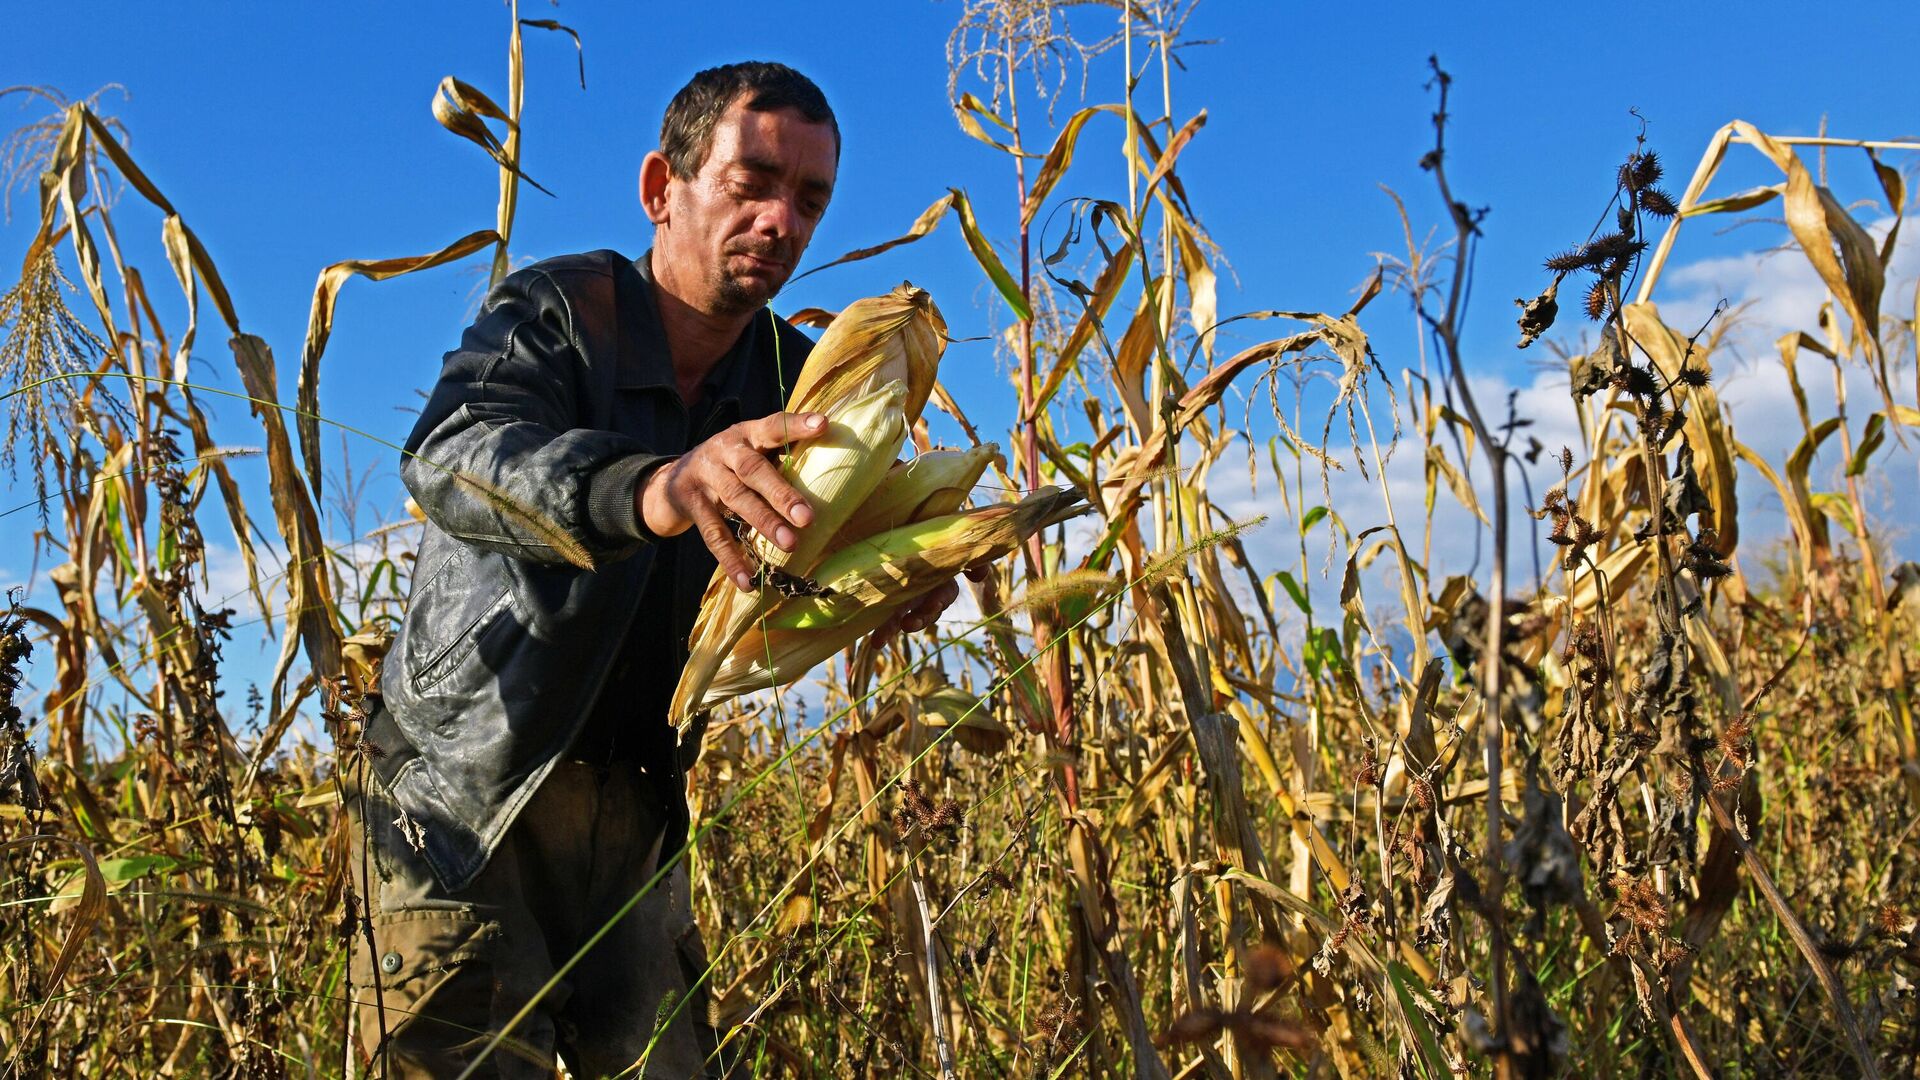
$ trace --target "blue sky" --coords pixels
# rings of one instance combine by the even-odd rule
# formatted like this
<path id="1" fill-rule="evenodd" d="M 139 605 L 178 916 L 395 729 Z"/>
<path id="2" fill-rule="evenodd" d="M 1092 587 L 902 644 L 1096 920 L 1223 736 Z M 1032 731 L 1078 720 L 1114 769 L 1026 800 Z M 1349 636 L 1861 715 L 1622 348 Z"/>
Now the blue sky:
<path id="1" fill-rule="evenodd" d="M 1289 5 L 1213 0 L 1192 16 L 1187 35 L 1217 42 L 1188 50 L 1172 94 L 1179 120 L 1205 106 L 1210 119 L 1180 164 L 1197 211 L 1232 263 L 1222 282 L 1220 314 L 1259 308 L 1343 311 L 1380 251 L 1403 252 L 1400 227 L 1381 183 L 1404 195 L 1420 232 L 1444 216 L 1418 158 L 1432 143 L 1425 57 L 1436 52 L 1455 77 L 1449 168 L 1459 198 L 1489 208 L 1468 342 L 1477 374 L 1518 387 L 1533 386 L 1542 349 L 1515 352 L 1511 300 L 1542 288 L 1541 257 L 1586 236 L 1644 114 L 1677 195 L 1712 130 L 1739 116 L 1774 134 L 1812 134 L 1826 116 L 1834 134 L 1887 138 L 1920 134 L 1920 88 L 1905 75 L 1920 31 L 1920 4 L 1888 2 L 1835 6 L 1814 22 L 1804 3 L 1624 5 Z M 474 2 L 30 5 L 14 10 L 0 84 L 49 84 L 75 96 L 118 82 L 103 108 L 127 124 L 135 156 L 207 245 L 232 290 L 244 324 L 275 347 L 288 400 L 317 272 L 334 260 L 422 254 L 493 222 L 497 174 L 476 148 L 438 128 L 428 111 L 435 84 L 451 73 L 504 100 L 506 7 Z M 654 145 L 661 108 L 693 69 L 746 56 L 786 60 L 808 72 L 832 98 L 846 139 L 839 190 L 810 252 L 816 261 L 893 236 L 948 185 L 969 190 L 993 239 L 1011 239 L 1015 200 L 1007 160 L 959 132 L 948 107 L 944 45 L 962 6 L 954 0 L 835 3 L 621 4 L 527 0 L 522 15 L 568 22 L 584 38 L 587 88 L 578 86 L 573 45 L 563 35 L 528 31 L 524 168 L 558 197 L 523 189 L 513 248 L 523 258 L 608 246 L 637 255 L 649 234 L 632 194 L 638 161 Z M 323 412 L 399 443 L 412 423 L 408 410 L 457 336 L 485 272 L 479 260 L 386 283 L 347 284 L 320 382 Z M 835 307 L 908 278 L 933 290 L 959 337 L 985 334 L 1000 318 L 951 221 L 922 244 L 806 279 L 775 305 Z M 1780 242 L 1782 230 L 1762 223 L 1718 235 L 1712 225 L 1690 228 L 1674 258 L 1695 308 L 1775 273 L 1751 253 Z M 986 342 L 954 345 L 942 373 L 964 405 L 994 416 L 1011 395 Z M 1095 120 L 1060 194 L 1119 194 L 1117 122 Z M 119 227 L 159 299 L 170 279 L 156 241 L 159 221 L 129 200 Z M 1388 370 L 1416 364 L 1402 300 L 1381 298 L 1367 319 Z M 372 509 L 391 521 L 402 500 L 391 451 L 353 441 L 356 468 L 375 467 Z M 0 227 L 0 260 L 15 266 L 35 226 L 31 191 L 15 191 L 12 221 Z M 0 521 L 0 573 L 24 577 L 29 514 Z M 1715 189 L 1730 191 L 1777 178 L 1756 154 L 1736 148 Z M 231 360 L 218 333 L 204 326 L 197 377 L 233 386 Z M 258 446 L 258 427 L 233 403 L 217 407 L 221 440 Z M 1864 157 L 1835 156 L 1835 184 L 1857 196 L 1871 193 Z M 1117 99 L 1119 64 L 1103 59 L 1091 70 L 1088 103 Z M 1112 27 L 1111 9 L 1083 8 L 1073 18 L 1092 37 Z M 38 117 L 0 100 L 0 127 Z M 8 506 L 32 497 L 19 478 L 8 487 Z M 1074 71 L 1059 116 L 1079 105 Z M 237 468 L 258 483 L 265 465 L 249 461 Z M 232 542 L 208 515 L 210 539 Z"/>

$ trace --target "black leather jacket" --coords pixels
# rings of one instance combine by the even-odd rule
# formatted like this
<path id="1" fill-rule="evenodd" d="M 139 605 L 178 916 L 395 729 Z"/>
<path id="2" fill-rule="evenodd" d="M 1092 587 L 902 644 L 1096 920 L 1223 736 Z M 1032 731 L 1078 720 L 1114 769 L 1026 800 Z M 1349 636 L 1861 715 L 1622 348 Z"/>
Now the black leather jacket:
<path id="1" fill-rule="evenodd" d="M 701 431 L 691 431 L 675 382 L 646 264 L 605 250 L 547 260 L 516 272 L 495 287 L 457 349 L 447 354 L 438 380 L 408 441 L 402 480 L 428 518 L 414 568 L 406 617 L 382 668 L 380 699 L 368 722 L 375 769 L 442 883 L 455 890 L 472 881 L 552 765 L 578 737 L 637 614 L 656 550 L 633 510 L 636 486 L 646 470 L 728 424 L 778 412 L 813 342 L 770 311 L 761 311 L 704 387 L 714 407 Z M 699 596 L 714 565 L 702 547 L 699 559 L 680 559 L 684 588 Z"/>

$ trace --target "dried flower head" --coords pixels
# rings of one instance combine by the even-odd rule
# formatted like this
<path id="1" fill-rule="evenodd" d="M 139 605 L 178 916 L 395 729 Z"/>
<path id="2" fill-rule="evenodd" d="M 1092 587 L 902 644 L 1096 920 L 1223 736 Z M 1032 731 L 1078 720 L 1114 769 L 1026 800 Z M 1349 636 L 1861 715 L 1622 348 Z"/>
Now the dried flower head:
<path id="1" fill-rule="evenodd" d="M 1647 188 L 1638 193 L 1637 201 L 1640 209 L 1651 216 L 1662 219 L 1669 219 L 1678 215 L 1678 207 L 1667 193 L 1658 188 Z"/>
<path id="2" fill-rule="evenodd" d="M 1358 788 L 1375 788 L 1383 781 L 1385 772 L 1377 756 L 1374 740 L 1370 737 L 1365 739 L 1363 757 L 1360 765 L 1354 773 L 1354 783 Z"/>
<path id="3" fill-rule="evenodd" d="M 958 802 L 949 798 L 936 805 L 924 792 L 918 781 L 908 780 L 901 785 L 901 804 L 894 814 L 895 833 L 903 840 L 918 832 L 924 839 L 940 833 L 950 839 L 966 824 L 964 810 Z"/>
<path id="4" fill-rule="evenodd" d="M 1663 169 L 1656 152 L 1649 150 L 1638 150 L 1630 155 L 1619 171 L 1618 183 L 1621 187 L 1633 190 L 1643 190 L 1658 182 L 1663 174 Z"/>

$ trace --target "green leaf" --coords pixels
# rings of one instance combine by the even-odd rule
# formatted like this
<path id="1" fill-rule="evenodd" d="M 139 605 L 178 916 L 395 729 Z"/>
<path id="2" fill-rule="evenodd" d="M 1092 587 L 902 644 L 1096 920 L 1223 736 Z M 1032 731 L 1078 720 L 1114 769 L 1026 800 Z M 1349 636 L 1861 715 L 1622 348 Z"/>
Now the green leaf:
<path id="1" fill-rule="evenodd" d="M 1286 592 L 1303 614 L 1311 614 L 1310 602 L 1306 592 L 1290 572 L 1282 570 L 1275 575 Z"/>
<path id="2" fill-rule="evenodd" d="M 1870 456 L 1884 444 L 1888 413 L 1875 411 L 1868 419 L 1861 441 L 1848 465 L 1846 476 L 1858 476 L 1865 472 Z M 1920 426 L 1920 409 L 1897 404 L 1893 407 L 1892 416 L 1893 421 L 1903 427 Z"/>
<path id="3" fill-rule="evenodd" d="M 1831 492 L 1813 493 L 1810 498 L 1811 504 L 1821 513 L 1835 521 L 1858 539 L 1861 534 L 1861 529 L 1853 512 L 1852 505 L 1846 496 Z"/>
<path id="4" fill-rule="evenodd" d="M 1865 471 L 1871 454 L 1885 442 L 1885 417 L 1883 413 L 1875 412 L 1869 417 L 1862 437 L 1847 468 L 1846 475 L 1850 477 L 1861 475 Z"/>
<path id="5" fill-rule="evenodd" d="M 359 601 L 362 610 L 370 605 L 384 571 L 392 580 L 397 592 L 398 586 L 397 569 L 391 560 L 383 559 L 374 565 L 366 580 Z"/>
<path id="6" fill-rule="evenodd" d="M 117 479 L 102 486 L 104 502 L 102 517 L 110 538 L 113 552 L 124 574 L 129 578 L 137 576 L 123 520 L 123 503 L 121 497 L 121 484 Z"/>
<path id="7" fill-rule="evenodd" d="M 1020 321 L 1032 321 L 1032 310 L 1019 286 L 1009 273 L 980 229 L 968 198 L 960 188 L 950 189 L 952 197 L 952 208 L 958 217 L 967 244 L 977 261 Z"/>
<path id="8" fill-rule="evenodd" d="M 156 854 L 133 856 L 99 860 L 98 867 L 103 878 L 110 883 L 120 883 L 130 881 L 151 873 L 163 874 L 172 871 L 180 865 L 179 861 L 169 856 Z"/>
<path id="9" fill-rule="evenodd" d="M 1327 506 L 1317 505 L 1307 510 L 1301 519 L 1300 531 L 1303 536 L 1309 532 L 1313 526 L 1326 517 L 1330 512 Z"/>
<path id="10" fill-rule="evenodd" d="M 1338 633 L 1329 627 L 1315 627 L 1310 630 L 1303 644 L 1302 659 L 1310 677 L 1317 678 L 1322 670 L 1346 671 L 1346 663 Z"/>
<path id="11" fill-rule="evenodd" d="M 171 570 L 178 556 L 179 549 L 176 531 L 171 527 L 164 527 L 160 530 L 156 553 L 157 568 L 163 575 Z"/>
<path id="12" fill-rule="evenodd" d="M 1417 1040 L 1419 1053 L 1414 1056 L 1423 1074 L 1431 1080 L 1447 1080 L 1452 1076 L 1445 1058 L 1424 1014 L 1415 1002 L 1415 993 L 1425 998 L 1424 992 L 1415 989 L 1415 980 L 1410 970 L 1397 961 L 1387 961 L 1389 980 L 1406 1019 Z"/>

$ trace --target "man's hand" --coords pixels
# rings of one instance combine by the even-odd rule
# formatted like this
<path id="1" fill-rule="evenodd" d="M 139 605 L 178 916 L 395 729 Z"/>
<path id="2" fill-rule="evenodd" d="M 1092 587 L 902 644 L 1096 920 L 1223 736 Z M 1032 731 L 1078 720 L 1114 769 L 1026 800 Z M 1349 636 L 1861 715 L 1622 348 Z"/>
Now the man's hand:
<path id="1" fill-rule="evenodd" d="M 826 431 L 826 417 L 819 413 L 779 413 L 734 425 L 698 444 L 691 452 L 650 473 L 636 498 L 638 512 L 649 531 L 664 538 L 695 527 L 727 576 L 744 592 L 753 589 L 753 568 L 725 520 L 728 513 L 735 515 L 783 550 L 791 551 L 797 543 L 796 529 L 804 528 L 813 521 L 813 511 L 768 457 L 768 453 L 800 440 L 819 436 Z"/>
<path id="2" fill-rule="evenodd" d="M 950 581 L 927 593 L 896 614 L 878 629 L 873 636 L 876 643 L 884 644 L 900 632 L 914 633 L 932 626 L 941 614 L 959 597 L 958 581 Z M 991 569 L 991 562 L 981 561 L 966 567 L 964 571 L 967 578 L 977 582 L 985 580 Z"/>

